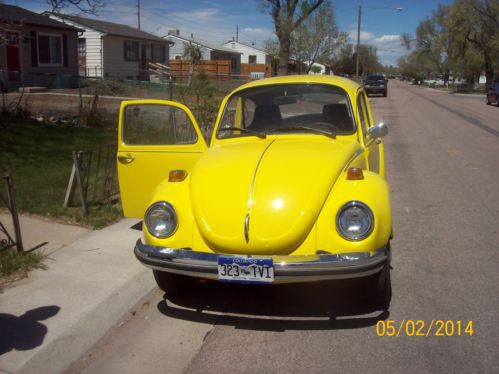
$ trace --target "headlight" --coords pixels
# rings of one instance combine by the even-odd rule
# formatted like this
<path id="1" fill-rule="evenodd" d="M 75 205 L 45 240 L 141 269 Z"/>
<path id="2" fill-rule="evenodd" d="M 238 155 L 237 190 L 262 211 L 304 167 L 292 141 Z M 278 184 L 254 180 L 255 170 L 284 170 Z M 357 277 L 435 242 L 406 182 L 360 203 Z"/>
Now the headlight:
<path id="1" fill-rule="evenodd" d="M 162 201 L 152 204 L 147 210 L 145 216 L 145 222 L 147 229 L 152 236 L 159 238 L 166 238 L 172 235 L 175 231 L 177 227 L 177 217 L 174 209 L 171 204 L 167 202 Z"/>
<path id="2" fill-rule="evenodd" d="M 336 224 L 338 233 L 345 239 L 353 241 L 361 240 L 369 236 L 373 229 L 374 225 L 374 220 L 372 212 L 368 206 L 358 201 L 352 201 L 345 204 L 339 211 L 336 218 Z"/>

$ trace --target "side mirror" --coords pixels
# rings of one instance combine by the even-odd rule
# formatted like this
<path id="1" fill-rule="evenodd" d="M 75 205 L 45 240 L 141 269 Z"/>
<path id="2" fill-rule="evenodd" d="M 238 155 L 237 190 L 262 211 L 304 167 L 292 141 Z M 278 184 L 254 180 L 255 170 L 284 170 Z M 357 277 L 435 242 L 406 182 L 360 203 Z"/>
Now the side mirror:
<path id="1" fill-rule="evenodd" d="M 388 128 L 386 124 L 382 122 L 368 129 L 367 133 L 367 137 L 370 139 L 374 140 L 385 136 L 388 134 Z"/>

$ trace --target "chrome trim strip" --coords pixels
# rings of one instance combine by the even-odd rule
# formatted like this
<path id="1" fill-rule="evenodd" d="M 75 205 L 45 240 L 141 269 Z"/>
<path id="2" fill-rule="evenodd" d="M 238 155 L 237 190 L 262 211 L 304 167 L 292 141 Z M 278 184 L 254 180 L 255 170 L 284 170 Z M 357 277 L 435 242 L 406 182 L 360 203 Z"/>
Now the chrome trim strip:
<path id="1" fill-rule="evenodd" d="M 245 218 L 244 227 L 244 233 L 245 239 L 248 244 L 249 241 L 249 221 L 250 217 L 249 213 L 248 213 Z"/>
<path id="2" fill-rule="evenodd" d="M 348 161 L 346 164 L 345 168 L 342 170 L 345 172 L 347 171 L 350 166 L 350 165 L 357 157 L 361 155 L 364 150 L 362 148 L 358 148 L 352 156 Z"/>
<path id="3" fill-rule="evenodd" d="M 368 252 L 360 252 L 340 254 L 325 254 L 310 256 L 310 261 L 293 262 L 293 256 L 266 256 L 274 258 L 274 265 L 275 283 L 294 283 L 338 279 L 354 278 L 367 276 L 380 271 L 386 263 L 390 261 L 389 245 L 377 249 L 372 255 Z M 134 252 L 139 261 L 144 265 L 152 269 L 202 278 L 218 280 L 218 254 L 214 253 L 196 252 L 186 248 L 177 249 L 144 245 L 139 238 L 136 244 Z M 291 261 L 286 261 L 287 257 Z"/>

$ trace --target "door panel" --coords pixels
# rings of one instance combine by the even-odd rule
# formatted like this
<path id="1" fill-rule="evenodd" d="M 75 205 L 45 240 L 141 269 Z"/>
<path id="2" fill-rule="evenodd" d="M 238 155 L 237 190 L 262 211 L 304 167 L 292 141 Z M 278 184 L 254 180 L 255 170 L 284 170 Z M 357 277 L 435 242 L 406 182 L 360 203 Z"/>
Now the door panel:
<path id="1" fill-rule="evenodd" d="M 153 190 L 159 183 L 168 178 L 169 172 L 175 169 L 183 169 L 190 172 L 201 154 L 206 150 L 207 146 L 192 114 L 188 108 L 178 103 L 157 100 L 122 101 L 119 120 L 117 163 L 121 197 L 124 215 L 130 217 L 142 218 L 147 207 Z"/>
<path id="2" fill-rule="evenodd" d="M 19 33 L 7 31 L 6 34 L 6 45 L 7 69 L 9 71 L 8 76 L 8 81 L 20 81 L 20 68 L 21 70 L 19 47 Z"/>

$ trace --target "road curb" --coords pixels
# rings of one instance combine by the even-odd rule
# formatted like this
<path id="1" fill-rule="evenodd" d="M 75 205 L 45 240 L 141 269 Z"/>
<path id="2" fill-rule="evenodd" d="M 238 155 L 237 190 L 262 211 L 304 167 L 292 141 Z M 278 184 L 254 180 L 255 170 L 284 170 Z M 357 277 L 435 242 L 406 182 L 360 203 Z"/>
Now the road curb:
<path id="1" fill-rule="evenodd" d="M 80 319 L 77 323 L 73 325 L 41 349 L 16 372 L 20 374 L 27 373 L 56 373 L 64 371 L 74 362 L 82 356 L 95 344 L 146 295 L 156 287 L 149 269 L 144 268 L 129 279 L 118 289 L 113 290 L 106 299 L 102 301 Z"/>

